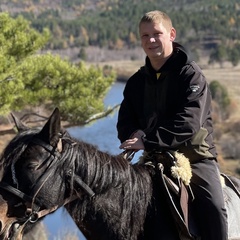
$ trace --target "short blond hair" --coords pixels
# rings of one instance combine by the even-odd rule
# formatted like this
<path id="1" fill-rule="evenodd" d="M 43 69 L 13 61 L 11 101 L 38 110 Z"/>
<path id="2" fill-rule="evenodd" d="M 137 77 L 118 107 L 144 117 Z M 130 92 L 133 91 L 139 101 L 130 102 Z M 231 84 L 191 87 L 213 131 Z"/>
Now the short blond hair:
<path id="1" fill-rule="evenodd" d="M 139 23 L 139 28 L 141 24 L 145 22 L 151 22 L 162 23 L 165 28 L 170 31 L 171 30 L 173 26 L 172 27 L 172 22 L 170 18 L 167 14 L 163 12 L 158 10 L 153 10 L 155 11 L 151 11 L 144 14 Z"/>

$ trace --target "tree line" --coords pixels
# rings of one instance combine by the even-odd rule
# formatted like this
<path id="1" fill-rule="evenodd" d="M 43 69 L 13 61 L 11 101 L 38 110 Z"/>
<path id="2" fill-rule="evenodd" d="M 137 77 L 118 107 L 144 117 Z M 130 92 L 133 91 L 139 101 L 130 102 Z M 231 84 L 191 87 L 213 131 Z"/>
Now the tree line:
<path id="1" fill-rule="evenodd" d="M 45 47 L 48 49 L 62 49 L 72 47 L 79 47 L 96 46 L 105 47 L 112 49 L 133 48 L 139 46 L 138 35 L 138 21 L 144 12 L 155 9 L 159 9 L 167 12 L 172 19 L 178 33 L 177 40 L 186 45 L 198 56 L 197 49 L 207 49 L 210 54 L 209 63 L 217 62 L 230 61 L 235 66 L 239 63 L 240 57 L 240 13 L 240 3 L 236 0 L 224 0 L 220 1 L 214 0 L 211 1 L 207 0 L 196 1 L 188 0 L 165 0 L 159 1 L 151 0 L 146 2 L 139 0 L 114 0 L 96 1 L 76 0 L 74 1 L 62 0 L 58 8 L 53 9 L 43 9 L 40 11 L 36 11 L 37 5 L 33 4 L 44 2 L 44 0 L 34 1 L 28 1 L 33 3 L 29 8 L 16 14 L 12 13 L 13 18 L 20 14 L 30 21 L 33 28 L 42 33 L 47 27 L 53 35 Z"/>

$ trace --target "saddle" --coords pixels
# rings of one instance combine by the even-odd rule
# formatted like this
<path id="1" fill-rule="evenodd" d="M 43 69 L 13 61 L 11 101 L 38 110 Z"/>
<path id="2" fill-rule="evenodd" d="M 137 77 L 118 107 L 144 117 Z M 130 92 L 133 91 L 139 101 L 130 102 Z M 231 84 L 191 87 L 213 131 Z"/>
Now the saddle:
<path id="1" fill-rule="evenodd" d="M 164 152 L 144 153 L 138 162 L 138 164 L 143 164 L 152 167 L 158 175 L 157 178 L 159 182 L 158 184 L 160 188 L 164 193 L 166 198 L 177 227 L 180 239 L 183 240 L 197 240 L 198 238 L 194 236 L 190 233 L 189 224 L 189 205 L 190 197 L 194 199 L 193 194 L 189 185 L 192 175 L 190 163 L 188 159 L 182 154 L 175 151 L 166 151 Z M 129 161 L 133 159 L 135 152 L 127 150 L 122 153 L 122 156 Z"/>
<path id="2" fill-rule="evenodd" d="M 179 153 L 175 151 L 165 151 L 157 153 L 155 152 L 151 154 L 144 152 L 142 158 L 141 156 L 137 164 L 143 164 L 152 168 L 156 174 L 158 183 L 157 184 L 161 190 L 164 194 L 176 225 L 178 232 L 180 240 L 198 240 L 202 239 L 199 237 L 197 225 L 195 222 L 194 215 L 191 209 L 191 202 L 195 199 L 189 184 L 192 176 L 192 173 L 189 159 L 187 159 L 184 155 Z M 234 182 L 230 177 L 224 174 L 222 172 L 220 176 L 222 183 L 222 187 L 226 186 L 231 188 L 237 195 L 240 199 L 240 193 Z M 130 162 L 133 158 L 135 152 L 127 150 L 122 153 L 122 156 Z"/>
<path id="3" fill-rule="evenodd" d="M 190 216 L 189 208 L 189 204 L 194 198 L 190 185 L 190 180 L 192 176 L 190 162 L 186 161 L 186 157 L 181 154 L 177 152 L 169 151 L 165 151 L 167 152 L 155 153 L 153 155 L 143 156 L 143 160 L 145 165 L 150 165 L 156 170 L 157 174 L 157 178 L 159 182 L 159 186 L 164 193 L 174 219 L 176 226 L 178 230 L 179 238 L 182 240 L 194 240 L 201 239 L 191 234 L 190 231 L 189 214 Z"/>
<path id="4" fill-rule="evenodd" d="M 201 238 L 199 235 L 197 226 L 196 222 L 194 218 L 194 214 L 191 210 L 191 203 L 194 199 L 193 193 L 189 184 L 192 176 L 190 161 L 184 155 L 177 152 L 171 151 L 166 151 L 166 152 L 154 154 L 153 156 L 150 156 L 151 160 L 147 161 L 145 160 L 149 157 L 143 156 L 145 163 L 143 164 L 149 165 L 153 167 L 157 173 L 157 180 L 160 188 L 164 193 L 177 228 L 180 240 L 200 240 Z M 232 189 L 240 199 L 240 192 L 230 177 L 222 173 L 218 176 L 220 177 L 222 183 L 222 187 L 226 186 Z"/>

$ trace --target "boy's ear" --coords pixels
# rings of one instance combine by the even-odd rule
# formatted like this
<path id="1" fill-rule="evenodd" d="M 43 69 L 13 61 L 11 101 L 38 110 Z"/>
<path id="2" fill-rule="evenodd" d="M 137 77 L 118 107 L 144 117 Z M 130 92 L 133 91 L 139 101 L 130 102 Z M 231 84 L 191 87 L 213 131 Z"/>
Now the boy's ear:
<path id="1" fill-rule="evenodd" d="M 175 28 L 172 28 L 170 32 L 170 40 L 173 42 L 176 38 L 176 32 Z"/>

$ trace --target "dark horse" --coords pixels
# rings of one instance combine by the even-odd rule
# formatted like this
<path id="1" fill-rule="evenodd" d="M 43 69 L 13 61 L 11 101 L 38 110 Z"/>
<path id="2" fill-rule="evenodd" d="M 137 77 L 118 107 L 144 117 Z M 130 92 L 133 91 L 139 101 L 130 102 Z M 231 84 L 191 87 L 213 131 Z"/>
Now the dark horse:
<path id="1" fill-rule="evenodd" d="M 198 238 L 186 238 L 179 233 L 164 194 L 159 186 L 158 175 L 152 166 L 144 164 L 132 164 L 120 156 L 112 156 L 107 153 L 102 152 L 92 145 L 74 139 L 60 127 L 60 111 L 56 109 L 42 129 L 30 129 L 23 125 L 19 120 L 15 118 L 18 133 L 5 149 L 0 160 L 1 172 L 1 189 L 10 196 L 5 199 L 8 204 L 4 216 L 0 215 L 1 225 L 0 239 L 21 239 L 17 233 L 60 207 L 65 206 L 75 222 L 88 240 L 151 240 L 160 239 L 167 240 L 194 239 Z M 240 239 L 240 204 L 237 189 L 233 190 L 225 185 L 224 192 L 227 199 L 226 204 L 228 209 L 229 225 L 229 239 Z M 232 178 L 238 186 L 240 189 L 240 180 Z M 6 220 L 15 219 L 7 226 Z M 15 200 L 13 204 L 8 203 Z M 2 231 L 3 228 L 8 230 Z"/>

